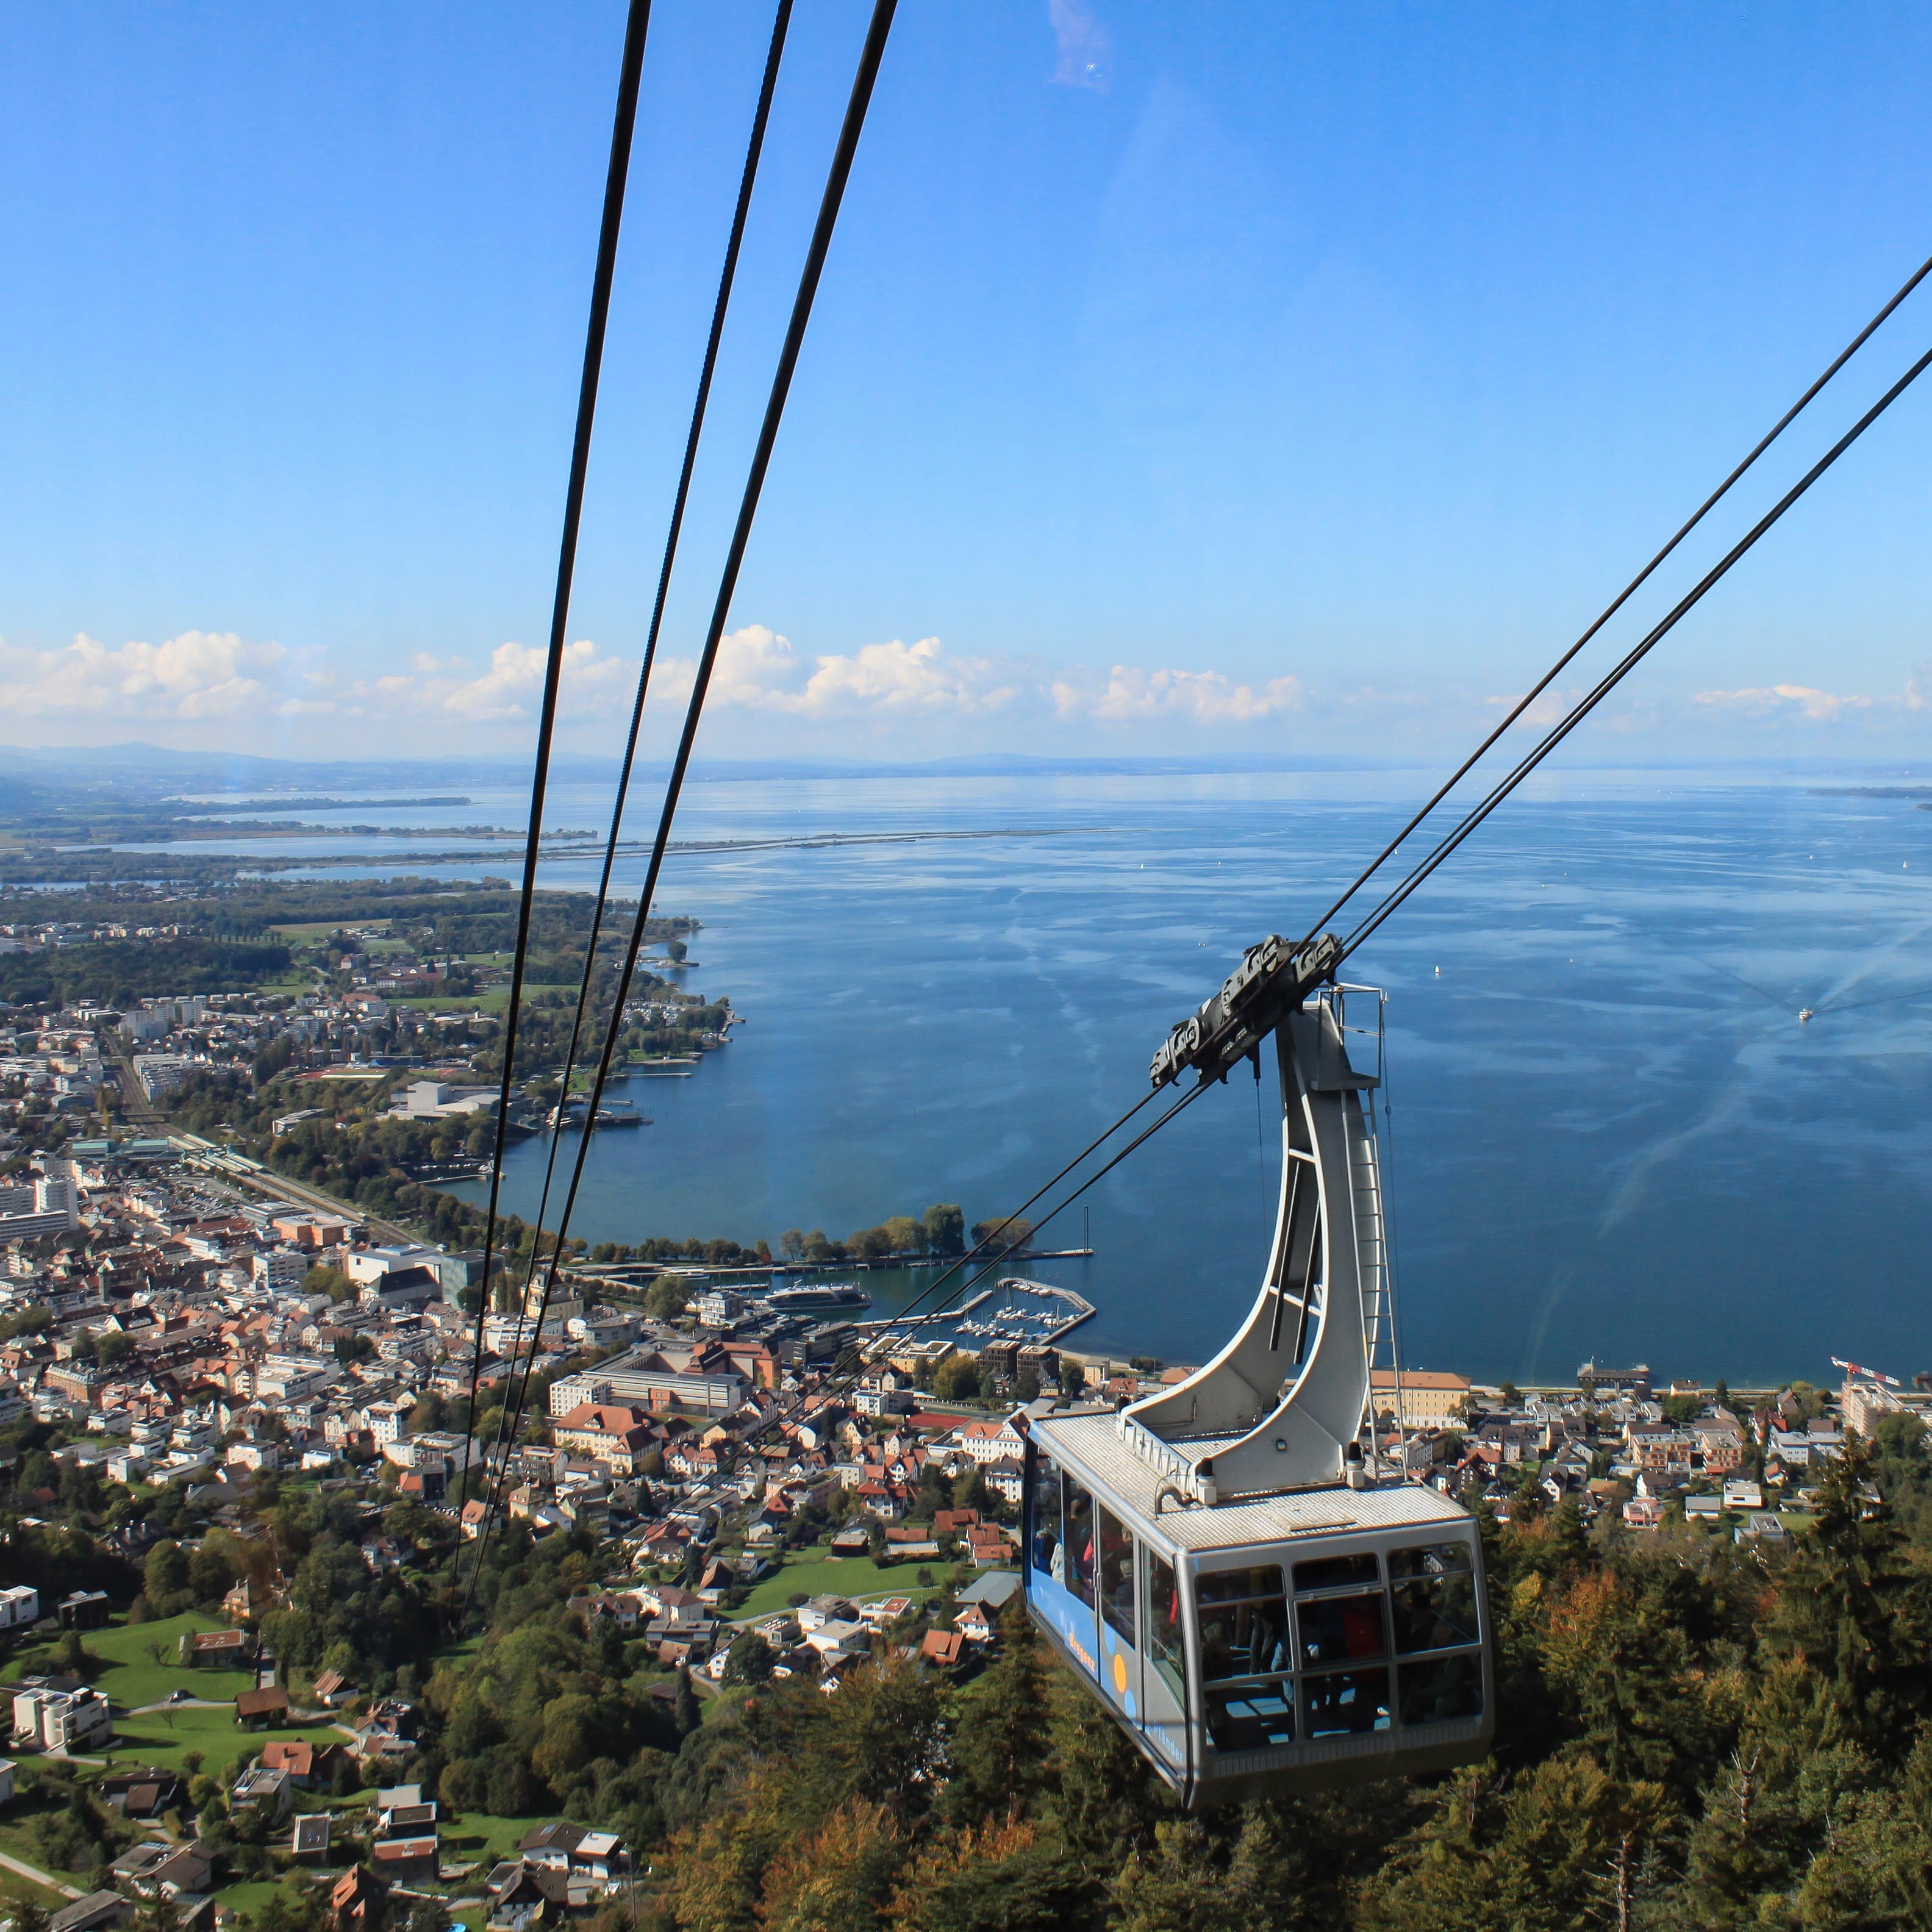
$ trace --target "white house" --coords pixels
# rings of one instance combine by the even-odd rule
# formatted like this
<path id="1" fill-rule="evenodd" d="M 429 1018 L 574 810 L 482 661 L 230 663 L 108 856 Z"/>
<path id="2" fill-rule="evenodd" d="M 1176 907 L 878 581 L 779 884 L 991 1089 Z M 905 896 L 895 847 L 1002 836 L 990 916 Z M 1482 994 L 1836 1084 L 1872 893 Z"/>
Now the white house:
<path id="1" fill-rule="evenodd" d="M 1018 1460 L 1024 1456 L 1024 1441 L 1008 1421 L 973 1420 L 962 1425 L 956 1432 L 958 1447 L 964 1454 L 982 1466 L 1008 1459 Z"/>

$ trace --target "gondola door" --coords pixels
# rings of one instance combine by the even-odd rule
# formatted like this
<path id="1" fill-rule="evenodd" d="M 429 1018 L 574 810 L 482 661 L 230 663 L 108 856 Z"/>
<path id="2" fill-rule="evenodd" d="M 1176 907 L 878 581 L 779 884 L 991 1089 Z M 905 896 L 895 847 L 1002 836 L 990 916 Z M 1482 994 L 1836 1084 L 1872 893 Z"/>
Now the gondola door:
<path id="1" fill-rule="evenodd" d="M 1189 1768 L 1186 1611 L 1180 1570 L 1168 1555 L 1144 1543 L 1140 1546 L 1141 1618 L 1142 1630 L 1140 1728 L 1160 1763 L 1177 1781 L 1184 1778 Z"/>

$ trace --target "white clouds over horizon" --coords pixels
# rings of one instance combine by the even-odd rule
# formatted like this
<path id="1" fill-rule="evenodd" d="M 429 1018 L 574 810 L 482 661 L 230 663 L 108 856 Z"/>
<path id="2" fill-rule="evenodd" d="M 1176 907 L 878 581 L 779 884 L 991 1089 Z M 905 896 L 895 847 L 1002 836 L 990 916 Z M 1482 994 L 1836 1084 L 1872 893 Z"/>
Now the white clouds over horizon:
<path id="1" fill-rule="evenodd" d="M 998 712 L 1022 694 L 1007 671 L 991 658 L 951 656 L 938 638 L 928 637 L 909 646 L 898 639 L 862 646 L 855 652 L 817 656 L 806 663 L 788 639 L 764 626 L 752 624 L 722 638 L 707 696 L 707 704 L 812 718 L 931 717 Z M 695 670 L 694 661 L 672 658 L 664 663 L 663 692 L 680 703 L 687 699 Z"/>
<path id="2" fill-rule="evenodd" d="M 189 631 L 158 645 L 134 640 L 111 648 L 82 633 L 63 649 L 44 651 L 0 646 L 0 714 L 12 718 L 96 717 L 115 719 L 130 715 L 175 721 L 205 721 L 260 712 L 272 704 L 272 687 L 289 655 L 279 643 L 250 644 L 234 634 Z"/>
<path id="3" fill-rule="evenodd" d="M 1305 694 L 1302 682 L 1293 675 L 1278 676 L 1258 686 L 1233 682 L 1220 671 L 1151 670 L 1114 664 L 1103 682 L 1083 680 L 1078 676 L 1055 680 L 1049 688 L 1056 712 L 1064 718 L 1083 718 L 1108 724 L 1174 718 L 1204 726 L 1249 723 L 1301 706 Z"/>
<path id="4" fill-rule="evenodd" d="M 1070 742 L 1082 735 L 1098 744 L 1246 742 L 1261 731 L 1276 746 L 1293 722 L 1305 746 L 1390 742 L 1396 734 L 1479 729 L 1481 715 L 1514 700 L 1459 693 L 1311 685 L 1294 674 L 1245 680 L 1218 669 L 1132 666 L 1048 668 L 1010 658 L 952 652 L 938 637 L 884 640 L 846 650 L 808 654 L 769 626 L 752 623 L 723 639 L 707 699 L 707 717 L 736 717 L 736 735 L 747 748 L 853 751 L 902 746 L 904 728 L 916 725 L 932 750 Z M 293 738 L 350 726 L 373 748 L 419 745 L 425 731 L 449 752 L 507 746 L 526 734 L 540 708 L 545 658 L 541 646 L 506 640 L 483 659 L 418 653 L 376 677 L 347 675 L 326 652 L 249 640 L 236 633 L 190 630 L 163 640 L 109 646 L 83 634 L 58 650 L 0 644 L 0 730 L 64 721 L 94 729 L 231 746 L 243 734 L 294 749 Z M 1894 727 L 1927 708 L 1922 670 L 1894 696 L 1839 693 L 1797 680 L 1646 699 L 1639 712 L 1600 721 L 1620 734 L 1837 726 Z M 566 647 L 559 718 L 574 746 L 613 737 L 628 712 L 636 664 L 581 638 Z M 646 730 L 654 747 L 667 743 L 688 696 L 695 663 L 673 654 L 659 660 Z M 1546 726 L 1576 695 L 1551 692 L 1532 708 L 1528 723 Z"/>
<path id="5" fill-rule="evenodd" d="M 1902 692 L 1874 697 L 1856 694 L 1839 694 L 1797 682 L 1781 682 L 1768 686 L 1700 692 L 1694 695 L 1694 704 L 1749 721 L 1837 722 L 1863 714 L 1917 712 L 1927 708 L 1918 670 L 1906 678 Z"/>

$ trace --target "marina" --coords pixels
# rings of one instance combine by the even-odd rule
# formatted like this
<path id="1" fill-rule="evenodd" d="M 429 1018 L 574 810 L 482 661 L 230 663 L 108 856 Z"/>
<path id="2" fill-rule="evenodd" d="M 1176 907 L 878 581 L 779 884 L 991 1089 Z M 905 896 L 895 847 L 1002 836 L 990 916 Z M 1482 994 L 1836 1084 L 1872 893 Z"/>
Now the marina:
<path id="1" fill-rule="evenodd" d="M 968 1353 L 978 1353 L 991 1346 L 1032 1347 L 1054 1345 L 1096 1312 L 1094 1305 L 1071 1288 L 1018 1276 L 1006 1276 L 974 1295 L 959 1307 L 910 1318 L 893 1317 L 855 1324 L 878 1340 L 947 1341 Z"/>

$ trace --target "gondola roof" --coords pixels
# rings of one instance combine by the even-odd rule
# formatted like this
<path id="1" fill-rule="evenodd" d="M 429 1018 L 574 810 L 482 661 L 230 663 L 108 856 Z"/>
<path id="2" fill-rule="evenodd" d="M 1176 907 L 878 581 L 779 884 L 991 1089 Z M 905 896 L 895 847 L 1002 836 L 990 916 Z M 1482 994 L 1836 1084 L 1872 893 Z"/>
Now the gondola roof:
<path id="1" fill-rule="evenodd" d="M 1222 1503 L 1213 1509 L 1179 1508 L 1170 1499 L 1157 1518 L 1158 1534 L 1179 1551 L 1196 1552 L 1268 1543 L 1302 1535 L 1400 1530 L 1422 1524 L 1466 1525 L 1467 1513 L 1454 1502 L 1418 1484 L 1394 1482 L 1355 1490 L 1338 1484 Z M 1060 1450 L 1083 1468 L 1106 1493 L 1107 1502 L 1138 1516 L 1144 1528 L 1156 1528 L 1156 1508 L 1165 1479 L 1124 1438 L 1112 1410 L 1091 1410 L 1036 1417 L 1033 1423 L 1036 1441 L 1048 1454 Z M 1186 1446 L 1211 1455 L 1212 1445 L 1203 1442 Z"/>

